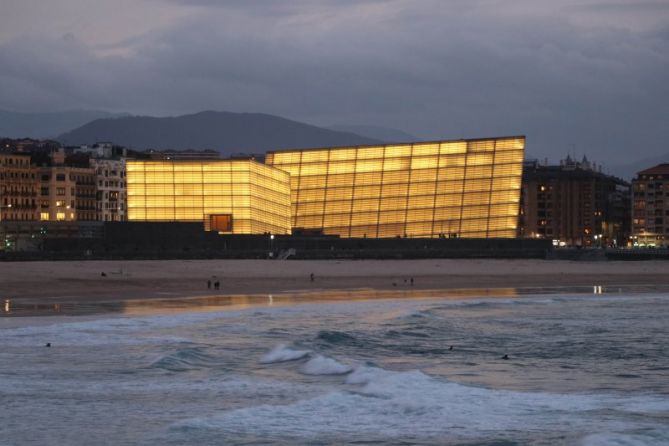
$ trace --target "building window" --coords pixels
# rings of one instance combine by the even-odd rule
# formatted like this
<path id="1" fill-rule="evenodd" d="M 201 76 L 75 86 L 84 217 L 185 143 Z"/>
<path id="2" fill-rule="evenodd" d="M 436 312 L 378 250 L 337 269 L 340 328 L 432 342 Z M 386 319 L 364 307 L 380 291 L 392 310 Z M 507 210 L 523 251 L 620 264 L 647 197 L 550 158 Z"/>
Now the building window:
<path id="1" fill-rule="evenodd" d="M 41 212 L 40 215 L 40 220 L 44 221 L 48 221 L 49 219 L 49 213 L 47 212 Z"/>
<path id="2" fill-rule="evenodd" d="M 65 181 L 65 174 L 57 174 L 56 176 L 56 180 L 59 181 Z"/>
<path id="3" fill-rule="evenodd" d="M 64 212 L 58 212 L 56 215 L 56 220 L 59 221 L 64 221 L 66 216 Z"/>
<path id="4" fill-rule="evenodd" d="M 41 196 L 49 196 L 49 188 L 47 187 L 41 187 Z"/>
<path id="5" fill-rule="evenodd" d="M 63 187 L 58 187 L 57 190 L 57 196 L 64 196 L 66 192 L 65 193 L 66 189 Z"/>

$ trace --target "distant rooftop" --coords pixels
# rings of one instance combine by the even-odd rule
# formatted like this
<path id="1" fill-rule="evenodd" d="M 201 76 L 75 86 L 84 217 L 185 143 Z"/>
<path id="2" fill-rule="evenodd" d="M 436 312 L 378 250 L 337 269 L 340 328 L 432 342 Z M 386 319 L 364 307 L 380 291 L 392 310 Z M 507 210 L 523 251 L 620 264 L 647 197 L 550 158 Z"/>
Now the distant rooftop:
<path id="1" fill-rule="evenodd" d="M 585 156 L 579 161 L 568 156 L 560 161 L 559 165 L 550 165 L 546 162 L 544 165 L 536 159 L 524 160 L 523 177 L 526 181 L 532 178 L 553 179 L 588 179 L 597 178 L 615 182 L 620 185 L 628 186 L 630 184 L 623 179 L 602 172 L 602 166 L 590 161 Z"/>
<path id="2" fill-rule="evenodd" d="M 150 159 L 181 160 L 212 159 L 220 159 L 220 153 L 217 151 L 208 149 L 204 150 L 187 149 L 183 150 L 172 150 L 174 149 L 163 150 L 147 149 L 144 153 L 148 155 Z"/>
<path id="3" fill-rule="evenodd" d="M 669 163 L 662 163 L 652 167 L 638 172 L 638 175 L 669 175 Z"/>

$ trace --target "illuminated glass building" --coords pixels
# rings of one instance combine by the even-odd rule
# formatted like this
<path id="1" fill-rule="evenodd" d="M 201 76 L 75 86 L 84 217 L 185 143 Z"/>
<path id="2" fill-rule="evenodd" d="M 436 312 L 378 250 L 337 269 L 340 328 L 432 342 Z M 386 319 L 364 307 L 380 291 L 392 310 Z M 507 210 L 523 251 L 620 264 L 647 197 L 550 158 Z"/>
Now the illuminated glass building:
<path id="1" fill-rule="evenodd" d="M 295 230 L 320 231 L 345 237 L 457 237 L 483 238 L 494 237 L 511 238 L 516 237 L 525 137 L 517 137 L 429 142 L 372 146 L 275 151 L 267 154 L 266 164 L 290 173 L 291 226 Z"/>
<path id="2" fill-rule="evenodd" d="M 287 173 L 252 160 L 208 160 L 186 161 L 153 160 L 149 161 L 129 160 L 126 164 L 127 175 L 128 221 L 204 221 L 205 229 L 234 234 L 260 234 L 268 232 L 276 234 L 289 234 L 291 230 L 290 221 L 290 198 L 289 177 Z"/>

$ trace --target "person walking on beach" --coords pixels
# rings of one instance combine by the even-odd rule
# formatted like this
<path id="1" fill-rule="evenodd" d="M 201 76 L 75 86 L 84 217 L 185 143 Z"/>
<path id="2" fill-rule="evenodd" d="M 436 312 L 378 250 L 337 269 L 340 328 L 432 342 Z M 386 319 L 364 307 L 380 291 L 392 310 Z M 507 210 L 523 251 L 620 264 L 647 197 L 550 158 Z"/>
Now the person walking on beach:
<path id="1" fill-rule="evenodd" d="M 219 290 L 220 285 L 219 281 L 216 281 L 214 284 L 214 288 L 215 290 Z"/>
<path id="2" fill-rule="evenodd" d="M 310 273 L 310 281 L 313 282 L 314 282 L 315 278 L 314 273 Z"/>

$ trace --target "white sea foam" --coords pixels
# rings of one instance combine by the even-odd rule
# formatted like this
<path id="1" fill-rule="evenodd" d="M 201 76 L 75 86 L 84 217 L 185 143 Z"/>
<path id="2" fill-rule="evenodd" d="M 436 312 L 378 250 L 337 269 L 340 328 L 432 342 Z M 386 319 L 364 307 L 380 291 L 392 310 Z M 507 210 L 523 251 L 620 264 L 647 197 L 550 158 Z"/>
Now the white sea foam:
<path id="1" fill-rule="evenodd" d="M 352 367 L 340 363 L 336 360 L 319 355 L 316 355 L 303 365 L 301 372 L 308 375 L 339 375 L 348 373 L 352 371 Z"/>
<path id="2" fill-rule="evenodd" d="M 370 367 L 358 367 L 345 378 L 343 382 L 354 387 L 333 391 L 286 405 L 263 405 L 225 412 L 208 417 L 198 417 L 178 424 L 183 427 L 222 430 L 228 432 L 313 437 L 325 435 L 342 436 L 352 432 L 370 438 L 382 432 L 384 437 L 409 436 L 431 438 L 445 435 L 472 438 L 512 430 L 523 432 L 569 431 L 577 435 L 581 431 L 583 435 L 600 430 L 616 432 L 629 428 L 626 422 L 614 419 L 593 421 L 588 415 L 590 411 L 607 408 L 612 399 L 583 394 L 569 395 L 504 391 L 462 385 L 430 377 L 419 371 L 396 372 Z M 312 364 L 329 364 L 321 371 L 345 370 L 345 366 L 329 358 L 317 356 Z"/>
<path id="3" fill-rule="evenodd" d="M 267 364 L 291 361 L 301 359 L 307 356 L 311 353 L 309 350 L 295 350 L 288 348 L 285 344 L 281 344 L 276 346 L 269 352 L 262 357 L 259 361 L 262 364 Z"/>
<path id="4" fill-rule="evenodd" d="M 386 375 L 394 373 L 379 368 L 371 367 L 361 366 L 354 369 L 352 373 L 348 374 L 345 380 L 345 384 L 358 385 L 364 385 L 369 383 L 374 380 Z"/>
<path id="5" fill-rule="evenodd" d="M 623 410 L 627 412 L 643 414 L 663 414 L 669 418 L 669 398 L 656 398 L 648 396 L 650 397 L 635 397 L 625 400 L 621 405 Z"/>

